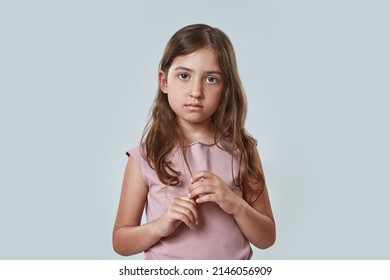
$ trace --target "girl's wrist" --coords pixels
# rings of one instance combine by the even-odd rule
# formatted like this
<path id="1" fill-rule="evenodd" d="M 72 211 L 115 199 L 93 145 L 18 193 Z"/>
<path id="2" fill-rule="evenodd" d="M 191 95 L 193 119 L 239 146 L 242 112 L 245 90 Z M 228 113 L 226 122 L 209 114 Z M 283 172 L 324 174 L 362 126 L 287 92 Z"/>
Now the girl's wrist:
<path id="1" fill-rule="evenodd" d="M 153 238 L 157 240 L 157 241 L 164 237 L 160 229 L 160 222 L 161 218 L 160 218 L 151 222 L 152 229 L 151 231 L 153 234 Z"/>
<path id="2" fill-rule="evenodd" d="M 234 218 L 236 218 L 242 215 L 242 214 L 245 210 L 246 206 L 248 205 L 244 199 L 240 198 L 238 201 L 232 214 Z"/>

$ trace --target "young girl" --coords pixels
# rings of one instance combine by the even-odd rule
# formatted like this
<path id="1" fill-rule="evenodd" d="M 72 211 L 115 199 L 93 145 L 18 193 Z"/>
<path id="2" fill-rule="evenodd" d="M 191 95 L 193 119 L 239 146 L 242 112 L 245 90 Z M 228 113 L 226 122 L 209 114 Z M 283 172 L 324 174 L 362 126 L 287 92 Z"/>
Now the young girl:
<path id="1" fill-rule="evenodd" d="M 159 68 L 159 88 L 151 112 L 151 117 L 146 127 L 140 144 L 132 147 L 127 153 L 129 157 L 125 173 L 119 205 L 113 233 L 113 247 L 116 252 L 125 256 L 144 251 L 146 259 L 250 259 L 252 255 L 251 243 L 264 250 L 275 242 L 275 225 L 262 168 L 255 141 L 245 130 L 246 100 L 237 69 L 234 51 L 230 40 L 221 30 L 205 25 L 197 24 L 184 27 L 175 33 L 166 46 Z M 141 225 L 141 218 L 146 206 L 147 223 Z"/>

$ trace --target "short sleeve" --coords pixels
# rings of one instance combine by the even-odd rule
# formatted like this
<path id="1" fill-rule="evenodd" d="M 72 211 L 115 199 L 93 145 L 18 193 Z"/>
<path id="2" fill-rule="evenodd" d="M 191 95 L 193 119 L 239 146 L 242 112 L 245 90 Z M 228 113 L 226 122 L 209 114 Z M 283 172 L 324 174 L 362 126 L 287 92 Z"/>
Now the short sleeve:
<path id="1" fill-rule="evenodd" d="M 134 145 L 129 149 L 126 151 L 126 156 L 134 158 L 138 163 L 140 160 L 140 158 L 142 158 L 140 151 L 140 147 L 139 144 L 135 144 L 137 145 Z"/>
<path id="2" fill-rule="evenodd" d="M 141 153 L 140 145 L 139 144 L 135 144 L 137 145 L 134 145 L 124 153 L 129 157 L 133 158 L 136 162 L 141 172 L 145 183 L 148 185 L 149 180 L 147 179 L 148 175 L 150 172 L 150 168 L 147 162 L 144 158 Z"/>

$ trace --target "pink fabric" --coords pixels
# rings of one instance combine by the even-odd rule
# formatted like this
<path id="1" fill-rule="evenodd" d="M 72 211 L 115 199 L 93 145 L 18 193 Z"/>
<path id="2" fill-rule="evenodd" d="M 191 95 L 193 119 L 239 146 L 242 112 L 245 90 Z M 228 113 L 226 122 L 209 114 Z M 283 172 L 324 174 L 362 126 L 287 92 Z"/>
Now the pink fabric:
<path id="1" fill-rule="evenodd" d="M 199 223 L 192 231 L 184 223 L 171 235 L 162 239 L 145 252 L 146 259 L 250 259 L 252 255 L 252 250 L 248 242 L 235 221 L 232 215 L 226 214 L 216 203 L 204 203 L 198 205 Z M 160 181 L 154 171 L 140 153 L 139 144 L 128 150 L 128 155 L 135 159 L 139 166 L 149 190 L 146 208 L 147 222 L 152 221 L 159 218 L 164 212 L 173 197 L 187 194 L 190 183 L 191 175 L 180 150 L 175 150 L 172 154 L 170 159 L 173 164 L 173 168 L 181 172 L 181 185 L 165 187 Z M 233 191 L 242 196 L 241 190 L 233 184 L 233 175 L 237 176 L 236 169 L 232 175 L 232 157 L 216 145 L 208 145 L 196 142 L 186 148 L 188 165 L 193 175 L 202 170 L 211 171 L 222 179 Z"/>

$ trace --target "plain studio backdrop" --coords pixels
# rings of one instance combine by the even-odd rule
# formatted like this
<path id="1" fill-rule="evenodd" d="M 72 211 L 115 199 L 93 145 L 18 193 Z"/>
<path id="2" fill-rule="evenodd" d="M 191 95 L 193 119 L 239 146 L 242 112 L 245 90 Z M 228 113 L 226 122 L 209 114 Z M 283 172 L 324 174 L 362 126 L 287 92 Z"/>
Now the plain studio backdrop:
<path id="1" fill-rule="evenodd" d="M 188 24 L 205 23 L 222 29 L 231 39 L 235 47 L 240 74 L 246 91 L 249 105 L 246 125 L 248 130 L 258 141 L 277 226 L 277 240 L 274 246 L 266 250 L 254 249 L 254 259 L 386 259 L 390 257 L 389 149 L 390 59 L 389 19 L 390 4 L 386 1 L 149 1 L 10 1 L 0 1 L 0 244 L 0 259 L 124 259 L 112 250 L 111 237 L 126 161 L 125 150 L 139 140 L 157 89 L 158 64 L 167 41 L 175 31 Z M 128 258 L 143 259 L 143 253 Z"/>

